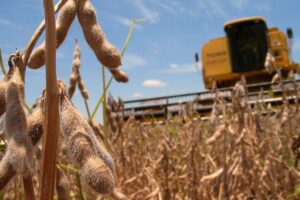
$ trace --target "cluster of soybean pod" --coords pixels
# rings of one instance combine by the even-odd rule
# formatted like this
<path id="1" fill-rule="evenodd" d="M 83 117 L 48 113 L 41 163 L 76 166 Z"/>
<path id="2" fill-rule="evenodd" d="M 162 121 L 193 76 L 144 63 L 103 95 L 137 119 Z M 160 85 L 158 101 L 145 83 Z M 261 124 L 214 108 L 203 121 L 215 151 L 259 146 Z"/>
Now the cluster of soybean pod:
<path id="1" fill-rule="evenodd" d="M 33 112 L 31 115 L 26 115 L 23 104 L 24 102 L 24 79 L 22 72 L 16 64 L 21 57 L 18 51 L 10 57 L 9 64 L 9 71 L 0 82 L 0 117 L 5 113 L 5 139 L 7 142 L 6 152 L 0 163 L 0 190 L 2 190 L 16 174 L 24 176 L 31 173 L 33 162 L 33 152 L 42 137 L 44 129 L 44 108 L 46 95 L 44 90 L 41 97 L 38 99 Z M 102 193 L 111 193 L 114 189 L 114 179 L 115 167 L 114 162 L 111 156 L 104 147 L 103 143 L 97 139 L 93 130 L 87 121 L 76 109 L 69 96 L 65 85 L 62 81 L 58 81 L 59 98 L 60 131 L 67 144 L 71 159 L 80 170 L 81 179 L 97 192 Z M 56 46 L 57 48 L 62 44 L 66 37 L 69 29 L 76 16 L 82 28 L 86 41 L 92 49 L 100 63 L 108 68 L 116 80 L 120 82 L 127 82 L 128 78 L 127 74 L 118 68 L 121 64 L 121 57 L 119 51 L 106 39 L 105 35 L 97 21 L 95 10 L 90 0 L 66 0 L 58 15 L 56 23 Z M 29 68 L 36 69 L 42 67 L 45 63 L 45 41 L 32 52 L 27 64 Z M 75 57 L 80 58 L 80 52 L 75 53 Z M 73 67 L 78 65 L 73 63 Z"/>

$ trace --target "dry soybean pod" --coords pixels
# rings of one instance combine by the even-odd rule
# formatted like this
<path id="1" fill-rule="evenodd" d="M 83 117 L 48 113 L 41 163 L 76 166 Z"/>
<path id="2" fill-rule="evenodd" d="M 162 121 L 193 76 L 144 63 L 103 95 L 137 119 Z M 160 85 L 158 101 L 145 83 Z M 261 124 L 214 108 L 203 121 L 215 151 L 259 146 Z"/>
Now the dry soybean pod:
<path id="1" fill-rule="evenodd" d="M 70 84 L 68 90 L 68 94 L 71 99 L 75 91 L 76 87 L 76 85 L 80 79 L 79 69 L 80 67 L 80 59 L 81 55 L 80 50 L 78 43 L 78 41 L 76 38 L 76 42 L 74 51 L 73 55 L 74 57 L 72 65 L 72 72 L 70 76 Z"/>
<path id="2" fill-rule="evenodd" d="M 113 115 L 111 107 L 108 105 L 106 105 L 107 120 L 108 124 L 113 132 L 116 132 L 117 128 L 115 120 L 113 116 L 111 115 Z"/>
<path id="3" fill-rule="evenodd" d="M 73 52 L 74 59 L 72 64 L 75 69 L 79 70 L 80 66 L 80 62 L 81 54 L 77 38 L 75 41 L 75 45 L 74 54 Z"/>
<path id="4" fill-rule="evenodd" d="M 31 140 L 32 145 L 36 145 L 39 141 L 43 134 L 44 130 L 43 126 L 44 120 L 44 114 L 42 109 L 42 105 L 43 97 L 39 99 L 38 98 L 36 105 L 32 114 L 28 117 L 27 122 L 27 132 L 28 136 Z"/>
<path id="5" fill-rule="evenodd" d="M 6 90 L 8 83 L 4 80 L 2 79 L 0 82 L 0 116 L 2 116 L 2 115 L 6 110 L 6 100 L 5 98 L 6 94 Z"/>
<path id="6" fill-rule="evenodd" d="M 43 118 L 42 114 L 40 101 L 38 101 L 37 106 L 34 110 L 34 112 L 28 117 L 27 122 L 27 133 L 29 138 L 27 139 L 31 140 L 32 145 L 36 145 L 40 139 L 43 133 Z M 11 164 L 7 162 L 0 162 L 0 190 L 2 190 L 8 183 L 17 173 L 17 172 Z"/>
<path id="7" fill-rule="evenodd" d="M 78 87 L 80 91 L 83 98 L 87 100 L 89 97 L 88 91 L 85 86 L 81 78 L 80 77 L 79 75 L 78 86 Z"/>
<path id="8" fill-rule="evenodd" d="M 93 50 L 98 60 L 105 66 L 109 68 L 116 68 L 121 65 L 121 57 L 118 49 L 114 46 L 107 40 L 105 35 L 103 31 L 97 21 L 96 16 L 96 12 L 90 0 L 80 0 L 78 5 L 78 9 L 77 14 L 79 22 L 83 30 L 84 35 L 86 40 L 89 45 Z"/>
<path id="9" fill-rule="evenodd" d="M 56 25 L 56 48 L 57 48 L 62 44 L 65 39 L 69 29 L 76 15 L 77 5 L 77 0 L 68 0 L 60 10 Z M 28 66 L 33 69 L 37 69 L 44 65 L 45 63 L 45 42 L 44 42 L 32 52 L 28 62 Z"/>
<path id="10" fill-rule="evenodd" d="M 65 88 L 65 84 L 61 81 L 59 81 L 60 105 L 60 109 L 61 117 L 65 119 L 61 121 L 61 128 L 63 132 L 63 133 L 67 134 L 75 131 L 78 129 L 77 127 L 83 128 L 85 132 L 89 135 L 93 142 L 94 148 L 99 156 L 104 160 L 111 170 L 114 170 L 114 163 L 110 155 L 103 146 L 103 144 L 98 141 L 93 130 L 86 120 L 77 110 L 69 98 L 66 94 Z"/>
<path id="11" fill-rule="evenodd" d="M 69 79 L 70 84 L 68 88 L 68 94 L 71 99 L 75 91 L 77 82 L 78 80 L 78 73 L 73 70 L 73 71 L 70 76 L 70 81 Z"/>
<path id="12" fill-rule="evenodd" d="M 88 123 L 80 113 L 76 109 L 66 94 L 65 85 L 61 82 L 59 82 L 60 96 L 60 104 L 61 130 L 68 144 L 71 154 L 72 158 L 78 163 L 81 169 L 80 173 L 83 181 L 84 181 L 91 187 L 96 191 L 102 193 L 111 193 L 114 188 L 114 178 L 113 174 L 114 170 L 114 165 L 113 161 L 111 157 L 108 153 L 98 141 L 92 129 Z"/>
<path id="13" fill-rule="evenodd" d="M 8 81 L 9 81 L 14 71 L 14 69 L 12 61 L 15 56 L 16 55 L 12 54 L 9 59 L 9 69 L 8 73 L 6 73 L 0 82 L 0 115 L 1 117 L 6 110 L 6 90 L 8 85 Z"/>
<path id="14" fill-rule="evenodd" d="M 37 106 L 32 114 L 28 117 L 27 122 L 27 130 L 29 139 L 33 145 L 37 145 L 36 144 L 40 139 L 42 135 L 43 131 L 43 116 L 41 116 L 41 109 L 40 104 L 38 101 Z M 7 162 L 0 162 L 0 190 L 2 190 L 7 184 L 17 173 L 17 172 L 11 164 Z"/>
<path id="15" fill-rule="evenodd" d="M 123 71 L 122 70 L 117 68 L 118 69 L 110 69 L 110 71 L 114 77 L 116 81 L 120 82 L 127 83 L 129 79 L 127 73 Z"/>
<path id="16" fill-rule="evenodd" d="M 7 89 L 6 98 L 7 105 L 6 118 L 6 122 L 5 126 L 6 130 L 6 136 L 8 141 L 8 145 L 7 152 L 3 159 L 4 161 L 7 155 L 9 161 L 18 173 L 25 173 L 28 169 L 30 162 L 32 151 L 32 146 L 30 141 L 27 135 L 27 121 L 23 107 L 24 89 L 24 84 L 20 73 L 19 68 L 15 68 L 14 73 L 10 81 Z"/>
<path id="17" fill-rule="evenodd" d="M 17 173 L 21 174 L 26 176 L 30 169 L 32 154 L 32 146 L 30 140 L 27 136 L 27 122 L 22 102 L 23 102 L 24 90 L 24 84 L 20 73 L 19 68 L 15 68 L 13 75 L 11 79 L 8 84 L 6 95 L 7 109 L 6 113 L 5 124 L 7 143 L 7 150 L 3 158 L 0 163 L 0 175 L 1 189 L 5 186 L 12 177 Z"/>

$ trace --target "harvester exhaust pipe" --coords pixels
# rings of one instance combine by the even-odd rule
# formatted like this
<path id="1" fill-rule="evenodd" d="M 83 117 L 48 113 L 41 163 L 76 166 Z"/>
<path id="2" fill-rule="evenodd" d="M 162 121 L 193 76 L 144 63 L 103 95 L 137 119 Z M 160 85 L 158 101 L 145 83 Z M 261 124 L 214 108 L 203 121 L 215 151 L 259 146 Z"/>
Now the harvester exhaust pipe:
<path id="1" fill-rule="evenodd" d="M 195 67 L 196 71 L 199 71 L 200 73 L 199 61 L 199 57 L 197 51 L 194 56 L 195 60 Z"/>
<path id="2" fill-rule="evenodd" d="M 292 52 L 293 40 L 294 36 L 292 28 L 287 28 L 286 32 L 288 39 L 288 43 L 289 43 L 288 47 L 289 57 L 290 55 L 290 59 L 293 63 Z"/>
<path id="3" fill-rule="evenodd" d="M 197 51 L 195 54 L 195 62 L 198 63 L 199 61 L 199 57 Z"/>
<path id="4" fill-rule="evenodd" d="M 292 28 L 287 28 L 287 35 L 289 39 L 293 39 L 293 32 Z"/>

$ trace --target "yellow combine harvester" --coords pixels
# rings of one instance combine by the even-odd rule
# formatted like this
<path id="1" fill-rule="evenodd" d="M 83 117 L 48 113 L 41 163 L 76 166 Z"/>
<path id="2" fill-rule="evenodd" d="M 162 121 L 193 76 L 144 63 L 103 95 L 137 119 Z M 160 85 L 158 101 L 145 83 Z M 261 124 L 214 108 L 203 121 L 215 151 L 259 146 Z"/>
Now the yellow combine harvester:
<path id="1" fill-rule="evenodd" d="M 291 50 L 293 35 L 292 29 L 287 29 L 287 35 L 275 27 L 268 28 L 265 21 L 262 17 L 250 17 L 235 20 L 225 23 L 224 27 L 226 35 L 225 37 L 213 39 L 203 45 L 202 50 L 202 66 L 204 84 L 207 89 L 212 89 L 214 81 L 219 89 L 219 95 L 230 102 L 232 94 L 232 87 L 242 76 L 246 77 L 248 94 L 248 104 L 253 105 L 257 102 L 258 96 L 262 94 L 263 102 L 273 105 L 282 105 L 282 88 L 286 88 L 286 90 L 293 90 L 294 81 L 285 81 L 281 88 L 276 88 L 276 84 L 271 83 L 272 78 L 278 70 L 281 72 L 283 78 L 287 76 L 289 72 L 300 72 L 299 65 L 293 62 L 291 56 Z M 133 115 L 138 120 L 145 122 L 156 120 L 163 120 L 169 117 L 167 116 L 179 114 L 183 107 L 193 101 L 193 109 L 202 116 L 208 115 L 211 112 L 215 95 L 211 90 L 207 91 L 144 99 L 133 100 L 124 102 L 124 106 L 122 112 L 125 120 Z M 266 69 L 265 62 L 267 57 L 271 60 L 270 64 Z M 289 101 L 294 102 L 296 98 L 294 95 L 287 97 Z M 300 89 L 300 79 L 295 82 Z M 198 61 L 198 56 L 196 53 L 196 61 Z"/>
<path id="2" fill-rule="evenodd" d="M 290 71 L 296 71 L 298 65 L 292 62 L 289 42 L 293 36 L 292 30 L 288 28 L 287 35 L 285 34 L 276 27 L 272 27 L 268 28 L 265 20 L 261 17 L 250 17 L 248 18 L 242 18 L 225 23 L 224 28 L 226 35 L 225 37 L 213 39 L 206 43 L 205 43 L 202 49 L 203 78 L 206 89 L 211 89 L 214 81 L 216 81 L 218 87 L 224 87 L 231 86 L 244 75 L 247 80 L 247 83 L 257 83 L 270 81 L 278 68 L 282 69 L 283 75 Z M 270 73 L 266 70 L 264 64 L 268 50 L 271 52 L 275 59 L 274 71 Z"/>

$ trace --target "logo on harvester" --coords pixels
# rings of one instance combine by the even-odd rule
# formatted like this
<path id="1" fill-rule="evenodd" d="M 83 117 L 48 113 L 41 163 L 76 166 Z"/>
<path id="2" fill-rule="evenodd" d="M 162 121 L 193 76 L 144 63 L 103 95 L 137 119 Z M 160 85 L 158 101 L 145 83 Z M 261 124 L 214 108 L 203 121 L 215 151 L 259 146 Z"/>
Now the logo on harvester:
<path id="1" fill-rule="evenodd" d="M 221 52 L 207 53 L 207 57 L 213 57 L 211 58 L 216 57 L 217 57 L 226 55 L 226 51 L 221 51 Z"/>
<path id="2" fill-rule="evenodd" d="M 274 40 L 272 43 L 272 46 L 276 46 L 281 44 L 280 43 L 278 40 Z"/>

